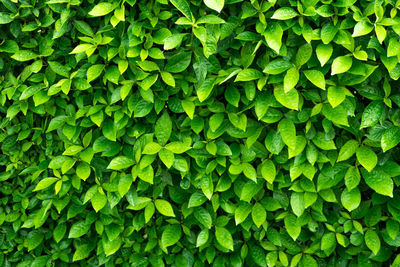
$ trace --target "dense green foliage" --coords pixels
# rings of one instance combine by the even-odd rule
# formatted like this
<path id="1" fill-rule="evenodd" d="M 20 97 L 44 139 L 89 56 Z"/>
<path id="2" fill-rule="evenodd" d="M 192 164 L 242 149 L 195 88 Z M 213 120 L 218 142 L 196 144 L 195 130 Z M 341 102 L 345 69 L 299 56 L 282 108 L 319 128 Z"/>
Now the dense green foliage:
<path id="1" fill-rule="evenodd" d="M 400 149 L 400 83 L 400 18 L 397 14 L 400 1 L 390 0 L 269 0 L 0 0 L 0 266 L 245 266 L 400 266 L 400 256 L 396 256 L 400 245 Z"/>

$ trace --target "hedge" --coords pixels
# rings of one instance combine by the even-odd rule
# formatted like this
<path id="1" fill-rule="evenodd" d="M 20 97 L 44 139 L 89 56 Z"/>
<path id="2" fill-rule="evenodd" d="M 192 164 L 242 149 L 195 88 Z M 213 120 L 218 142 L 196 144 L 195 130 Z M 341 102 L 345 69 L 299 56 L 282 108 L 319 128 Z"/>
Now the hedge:
<path id="1" fill-rule="evenodd" d="M 400 197 L 398 187 L 400 183 L 400 63 L 400 1 L 384 0 L 125 0 L 0 0 L 0 266 L 178 266 L 400 266 Z"/>

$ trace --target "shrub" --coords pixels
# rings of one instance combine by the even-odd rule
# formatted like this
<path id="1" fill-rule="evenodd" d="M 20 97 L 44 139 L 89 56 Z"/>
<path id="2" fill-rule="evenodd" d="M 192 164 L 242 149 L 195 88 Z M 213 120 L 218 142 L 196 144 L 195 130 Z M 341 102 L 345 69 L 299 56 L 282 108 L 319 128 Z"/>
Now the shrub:
<path id="1" fill-rule="evenodd" d="M 1 0 L 0 5 L 0 183 L 0 266 L 226 266 L 398 266 L 400 208 L 399 185 L 400 99 L 398 79 L 400 75 L 400 19 L 397 15 L 398 1 L 303 0 L 299 1 L 223 0 L 111 0 L 102 2 L 91 0 Z"/>

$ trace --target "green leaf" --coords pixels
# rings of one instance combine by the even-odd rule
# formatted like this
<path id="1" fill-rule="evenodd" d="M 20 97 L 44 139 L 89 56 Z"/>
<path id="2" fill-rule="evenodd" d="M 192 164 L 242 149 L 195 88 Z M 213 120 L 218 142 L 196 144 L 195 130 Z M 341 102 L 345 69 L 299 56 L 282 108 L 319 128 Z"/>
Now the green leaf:
<path id="1" fill-rule="evenodd" d="M 328 251 L 335 247 L 336 245 L 336 238 L 334 233 L 330 232 L 325 234 L 324 234 L 321 239 L 321 250 Z"/>
<path id="2" fill-rule="evenodd" d="M 235 80 L 235 82 L 238 81 L 250 81 L 254 80 L 259 79 L 262 77 L 262 73 L 259 71 L 255 69 L 245 69 L 241 71 L 240 71 L 237 76 Z"/>
<path id="3" fill-rule="evenodd" d="M 260 227 L 265 221 L 266 223 L 267 213 L 265 209 L 259 202 L 255 203 L 252 209 L 252 211 L 251 213 L 254 224 L 258 227 Z"/>
<path id="4" fill-rule="evenodd" d="M 189 3 L 185 0 L 170 0 L 171 3 L 187 18 L 191 21 L 193 21 L 193 17 L 192 12 L 191 12 Z"/>
<path id="5" fill-rule="evenodd" d="M 316 54 L 321 66 L 323 66 L 327 63 L 331 56 L 333 52 L 333 48 L 331 44 L 318 44 L 318 45 L 316 49 Z"/>
<path id="6" fill-rule="evenodd" d="M 286 229 L 288 233 L 292 238 L 295 241 L 300 234 L 301 230 L 301 226 L 298 225 L 296 216 L 292 214 L 287 214 L 284 219 L 284 224 Z"/>
<path id="7" fill-rule="evenodd" d="M 161 146 L 157 143 L 153 142 L 149 142 L 151 143 L 146 144 L 143 150 L 142 154 L 147 154 L 151 155 L 156 154 L 161 150 Z"/>
<path id="8" fill-rule="evenodd" d="M 89 82 L 89 83 L 94 80 L 100 76 L 104 68 L 104 65 L 102 64 L 95 64 L 97 65 L 92 65 L 92 66 L 88 68 L 87 73 L 87 82 Z"/>
<path id="9" fill-rule="evenodd" d="M 119 156 L 114 158 L 113 158 L 107 167 L 108 169 L 117 170 L 125 169 L 133 165 L 135 161 L 125 156 Z"/>
<path id="10" fill-rule="evenodd" d="M 155 135 L 160 145 L 163 146 L 167 143 L 171 135 L 172 131 L 172 122 L 168 112 L 165 111 L 157 121 L 155 125 Z"/>
<path id="11" fill-rule="evenodd" d="M 331 75 L 339 74 L 347 72 L 351 67 L 352 65 L 352 58 L 349 56 L 340 56 L 336 58 L 333 61 L 331 69 Z"/>
<path id="12" fill-rule="evenodd" d="M 111 241 L 105 238 L 102 239 L 103 249 L 106 256 L 109 256 L 113 254 L 118 251 L 121 246 L 122 242 L 121 238 L 117 238 Z"/>
<path id="13" fill-rule="evenodd" d="M 39 191 L 44 189 L 50 186 L 55 183 L 55 182 L 59 180 L 58 178 L 50 177 L 42 179 L 39 183 L 38 183 L 33 191 Z"/>
<path id="14" fill-rule="evenodd" d="M 165 66 L 165 71 L 173 73 L 178 73 L 182 72 L 187 69 L 187 68 L 190 64 L 191 60 L 191 52 L 182 52 L 173 56 L 168 60 L 166 65 Z"/>
<path id="15" fill-rule="evenodd" d="M 173 86 L 171 87 L 175 87 L 175 80 L 172 74 L 168 72 L 164 71 L 162 71 L 160 72 L 162 80 L 168 85 Z"/>
<path id="16" fill-rule="evenodd" d="M 211 9 L 212 9 L 220 13 L 222 10 L 224 6 L 224 0 L 204 0 L 204 4 Z"/>
<path id="17" fill-rule="evenodd" d="M 322 72 L 321 72 L 317 70 L 305 70 L 304 73 L 308 80 L 314 84 L 316 86 L 324 90 L 325 90 L 325 78 Z"/>
<path id="18" fill-rule="evenodd" d="M 229 250 L 233 251 L 233 241 L 231 233 L 226 229 L 225 228 L 216 226 L 215 229 L 215 235 L 218 242 L 221 246 Z"/>
<path id="19" fill-rule="evenodd" d="M 199 234 L 196 241 L 196 247 L 200 247 L 207 243 L 207 242 L 209 238 L 209 233 L 208 229 L 203 229 Z"/>
<path id="20" fill-rule="evenodd" d="M 74 254 L 73 255 L 73 261 L 77 261 L 82 260 L 88 257 L 90 253 L 90 252 L 89 248 L 87 244 L 83 244 L 83 245 L 78 246 Z"/>
<path id="21" fill-rule="evenodd" d="M 70 67 L 68 67 L 58 62 L 54 61 L 48 61 L 48 63 L 51 69 L 57 74 L 64 77 L 69 77 L 69 73 Z"/>
<path id="22" fill-rule="evenodd" d="M 97 212 L 103 208 L 107 203 L 107 196 L 99 192 L 96 192 L 94 196 L 91 198 L 91 202 L 94 209 Z"/>
<path id="23" fill-rule="evenodd" d="M 78 238 L 84 235 L 88 232 L 90 228 L 90 224 L 86 224 L 86 222 L 84 221 L 79 221 L 75 223 L 74 223 L 71 228 L 69 233 L 68 238 Z"/>
<path id="24" fill-rule="evenodd" d="M 370 148 L 364 146 L 362 147 L 357 148 L 356 153 L 357 159 L 364 168 L 367 169 L 368 172 L 371 172 L 375 167 L 377 163 L 378 159 L 376 155 Z"/>
<path id="25" fill-rule="evenodd" d="M 175 157 L 174 156 L 173 152 L 170 151 L 166 149 L 163 149 L 159 151 L 158 155 L 163 163 L 165 164 L 168 169 L 172 167 L 174 160 Z"/>
<path id="26" fill-rule="evenodd" d="M 13 55 L 10 57 L 17 61 L 21 61 L 22 62 L 31 60 L 37 58 L 38 56 L 37 54 L 29 50 L 20 50 Z"/>
<path id="27" fill-rule="evenodd" d="M 291 197 L 290 202 L 293 213 L 298 217 L 302 215 L 304 211 L 305 207 L 304 202 L 304 193 L 294 192 L 291 195 Z"/>
<path id="28" fill-rule="evenodd" d="M 369 22 L 370 21 L 364 20 L 362 20 L 358 22 L 357 23 L 354 27 L 353 33 L 352 36 L 355 37 L 366 35 L 370 33 L 374 28 L 374 25 Z"/>
<path id="29" fill-rule="evenodd" d="M 154 203 L 156 208 L 162 215 L 171 217 L 175 217 L 175 215 L 173 209 L 171 205 L 168 201 L 160 199 L 156 199 Z"/>
<path id="30" fill-rule="evenodd" d="M 115 9 L 116 5 L 111 3 L 103 2 L 101 2 L 92 8 L 92 9 L 88 14 L 95 17 L 100 16 L 104 16 L 111 12 Z"/>
<path id="31" fill-rule="evenodd" d="M 318 132 L 315 138 L 312 139 L 313 143 L 319 148 L 323 150 L 335 150 L 336 148 L 336 146 L 333 140 L 327 140 L 322 132 Z"/>
<path id="32" fill-rule="evenodd" d="M 174 141 L 175 142 L 171 142 L 165 146 L 166 149 L 174 153 L 175 154 L 181 154 L 191 149 L 191 147 L 182 142 Z"/>
<path id="33" fill-rule="evenodd" d="M 282 7 L 275 11 L 272 17 L 271 17 L 272 19 L 283 20 L 288 20 L 293 18 L 299 15 L 298 14 L 294 9 L 293 9 L 289 7 Z"/>
<path id="34" fill-rule="evenodd" d="M 171 224 L 173 225 L 168 225 L 163 231 L 161 238 L 161 244 L 166 248 L 175 244 L 179 241 L 182 235 L 182 231 L 180 225 L 176 224 Z"/>
<path id="35" fill-rule="evenodd" d="M 267 28 L 264 33 L 268 46 L 278 54 L 279 54 L 279 51 L 282 45 L 282 42 L 283 30 L 279 23 L 271 23 Z"/>
<path id="36" fill-rule="evenodd" d="M 289 69 L 292 65 L 289 61 L 282 59 L 276 59 L 276 60 L 269 62 L 264 69 L 263 72 L 270 74 L 276 75 L 281 73 Z"/>
<path id="37" fill-rule="evenodd" d="M 28 251 L 31 251 L 37 247 L 41 244 L 44 238 L 44 235 L 40 232 L 37 230 L 32 230 L 34 231 L 30 231 L 26 238 L 27 242 Z"/>
<path id="38" fill-rule="evenodd" d="M 377 255 L 381 247 L 381 244 L 380 239 L 377 233 L 373 230 L 368 230 L 365 234 L 365 242 L 368 248 L 376 255 Z"/>
<path id="39" fill-rule="evenodd" d="M 86 163 L 86 162 L 83 162 L 79 163 L 76 169 L 76 173 L 77 175 L 80 179 L 85 180 L 90 176 L 91 170 L 89 164 Z"/>
<path id="40" fill-rule="evenodd" d="M 283 86 L 279 86 L 274 89 L 274 95 L 277 101 L 284 106 L 289 109 L 299 110 L 299 95 L 296 89 L 293 89 L 288 92 L 285 93 Z"/>
<path id="41" fill-rule="evenodd" d="M 384 134 L 382 135 L 381 144 L 381 145 L 383 152 L 385 152 L 393 148 L 399 144 L 400 142 L 400 127 L 394 126 L 391 127 L 385 130 Z"/>
<path id="42" fill-rule="evenodd" d="M 299 80 L 299 76 L 300 77 L 298 69 L 295 67 L 291 67 L 287 72 L 284 78 L 284 92 L 286 93 L 288 92 L 296 86 Z"/>
<path id="43" fill-rule="evenodd" d="M 372 101 L 364 110 L 362 117 L 360 128 L 360 129 L 368 127 L 372 127 L 376 125 L 383 114 L 384 106 L 383 102 L 379 101 Z"/>
<path id="44" fill-rule="evenodd" d="M 211 78 L 208 78 L 202 82 L 196 87 L 196 91 L 199 101 L 202 102 L 207 99 L 210 95 L 213 89 L 215 83 L 215 79 Z"/>
<path id="45" fill-rule="evenodd" d="M 267 160 L 263 162 L 261 169 L 261 173 L 264 179 L 268 181 L 268 182 L 272 184 L 274 182 L 276 175 L 276 169 L 274 164 L 273 161 L 269 160 Z"/>
<path id="46" fill-rule="evenodd" d="M 352 157 L 356 152 L 359 146 L 358 142 L 355 140 L 349 140 L 342 146 L 339 152 L 339 155 L 337 159 L 337 162 L 343 161 L 348 159 Z"/>
<path id="47" fill-rule="evenodd" d="M 312 55 L 312 48 L 311 44 L 307 43 L 299 47 L 298 51 L 297 52 L 295 60 L 297 67 L 300 67 L 308 62 Z"/>
<path id="48" fill-rule="evenodd" d="M 370 172 L 367 171 L 363 169 L 361 169 L 362 176 L 364 179 L 367 185 L 379 194 L 387 196 L 393 197 L 393 181 L 389 175 L 383 171 L 379 169 L 375 169 Z"/>
<path id="49" fill-rule="evenodd" d="M 132 176 L 130 175 L 123 175 L 119 180 L 118 187 L 118 191 L 121 197 L 122 197 L 127 194 L 133 182 Z"/>
<path id="50" fill-rule="evenodd" d="M 338 106 L 345 100 L 346 96 L 346 88 L 341 86 L 332 86 L 328 88 L 328 92 L 327 97 L 328 95 L 328 100 L 332 107 L 334 108 Z"/>
<path id="51" fill-rule="evenodd" d="M 360 205 L 361 201 L 361 194 L 358 188 L 356 188 L 350 191 L 349 192 L 347 188 L 345 189 L 344 189 L 341 195 L 341 200 L 343 207 L 345 207 L 349 212 L 355 209 Z"/>
<path id="52" fill-rule="evenodd" d="M 235 210 L 235 224 L 238 225 L 244 221 L 249 215 L 252 210 L 252 209 L 251 205 L 245 202 L 243 202 L 239 204 L 239 205 Z"/>
<path id="53" fill-rule="evenodd" d="M 13 19 L 10 13 L 2 12 L 0 12 L 0 25 L 3 24 L 7 24 L 13 21 Z"/>
<path id="54" fill-rule="evenodd" d="M 200 182 L 201 188 L 205 196 L 210 200 L 213 194 L 214 188 L 212 179 L 211 175 L 205 175 L 201 178 Z"/>
<path id="55" fill-rule="evenodd" d="M 283 141 L 288 147 L 295 148 L 296 146 L 296 129 L 294 123 L 289 119 L 285 118 L 281 120 L 278 125 L 278 130 L 281 136 Z"/>

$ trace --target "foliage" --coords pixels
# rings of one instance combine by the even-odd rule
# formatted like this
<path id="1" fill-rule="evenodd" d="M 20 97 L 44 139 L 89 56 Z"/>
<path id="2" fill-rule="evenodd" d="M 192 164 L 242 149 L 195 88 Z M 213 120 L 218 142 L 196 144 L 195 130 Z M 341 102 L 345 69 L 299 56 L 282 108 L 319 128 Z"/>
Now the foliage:
<path id="1" fill-rule="evenodd" d="M 0 266 L 281 266 L 399 266 L 400 180 L 400 84 L 400 18 L 397 14 L 400 1 L 388 0 L 289 1 L 228 0 L 0 0 Z"/>

